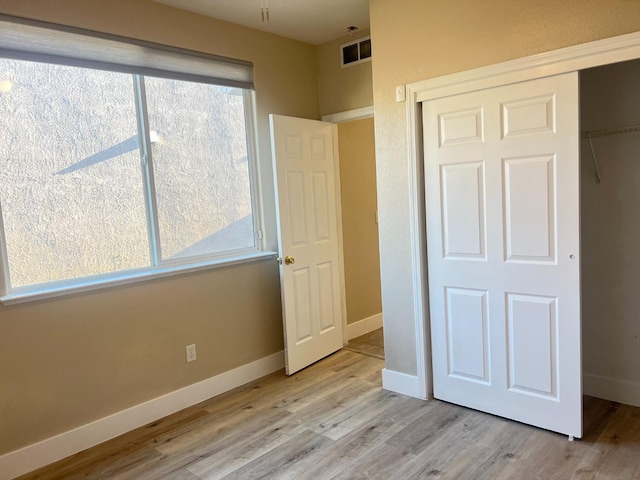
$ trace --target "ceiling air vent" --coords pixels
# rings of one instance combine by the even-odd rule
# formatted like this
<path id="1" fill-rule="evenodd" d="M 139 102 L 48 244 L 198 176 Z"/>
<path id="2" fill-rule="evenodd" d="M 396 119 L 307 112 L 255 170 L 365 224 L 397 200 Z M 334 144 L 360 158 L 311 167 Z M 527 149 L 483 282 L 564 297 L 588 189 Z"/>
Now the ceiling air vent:
<path id="1" fill-rule="evenodd" d="M 367 36 L 341 46 L 341 64 L 342 68 L 371 60 L 371 40 L 369 36 Z"/>

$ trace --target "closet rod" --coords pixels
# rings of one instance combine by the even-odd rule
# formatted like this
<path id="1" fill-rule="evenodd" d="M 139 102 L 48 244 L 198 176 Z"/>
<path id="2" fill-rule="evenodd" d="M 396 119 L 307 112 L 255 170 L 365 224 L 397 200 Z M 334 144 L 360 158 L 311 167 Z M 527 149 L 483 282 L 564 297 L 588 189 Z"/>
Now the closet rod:
<path id="1" fill-rule="evenodd" d="M 640 126 L 630 126 L 628 127 L 624 127 L 613 129 L 592 130 L 583 132 L 582 138 L 588 139 L 589 144 L 596 173 L 596 183 L 599 184 L 601 180 L 600 173 L 592 142 L 592 138 L 614 135 L 632 133 L 640 133 Z"/>

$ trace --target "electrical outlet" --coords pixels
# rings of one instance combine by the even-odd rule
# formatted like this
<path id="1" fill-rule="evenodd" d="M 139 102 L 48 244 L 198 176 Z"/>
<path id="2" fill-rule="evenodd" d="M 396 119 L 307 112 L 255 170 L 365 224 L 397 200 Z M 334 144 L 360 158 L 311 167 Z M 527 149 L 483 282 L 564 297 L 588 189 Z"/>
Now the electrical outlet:
<path id="1" fill-rule="evenodd" d="M 196 360 L 197 359 L 196 350 L 196 344 L 186 345 L 186 358 L 187 362 L 192 362 Z"/>

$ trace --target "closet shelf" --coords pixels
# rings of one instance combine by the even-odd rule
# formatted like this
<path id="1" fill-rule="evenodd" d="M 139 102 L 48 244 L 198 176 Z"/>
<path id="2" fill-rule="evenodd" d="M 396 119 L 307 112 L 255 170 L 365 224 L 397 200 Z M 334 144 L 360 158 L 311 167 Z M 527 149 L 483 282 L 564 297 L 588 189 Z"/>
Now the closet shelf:
<path id="1" fill-rule="evenodd" d="M 588 139 L 596 175 L 596 183 L 599 184 L 601 180 L 601 177 L 594 149 L 592 142 L 592 138 L 631 133 L 640 133 L 640 126 L 629 126 L 627 127 L 622 127 L 614 129 L 603 129 L 586 131 L 582 133 L 582 138 Z"/>
<path id="2" fill-rule="evenodd" d="M 640 126 L 631 126 L 627 127 L 622 127 L 614 129 L 610 129 L 592 130 L 583 132 L 582 138 L 591 138 L 622 134 L 631 133 L 640 133 Z"/>

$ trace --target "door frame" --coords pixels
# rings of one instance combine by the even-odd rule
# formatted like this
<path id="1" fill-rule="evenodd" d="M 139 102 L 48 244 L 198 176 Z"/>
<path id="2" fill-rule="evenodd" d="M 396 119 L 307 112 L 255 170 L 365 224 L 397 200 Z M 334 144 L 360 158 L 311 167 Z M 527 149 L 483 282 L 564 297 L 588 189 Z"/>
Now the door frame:
<path id="1" fill-rule="evenodd" d="M 422 102 L 429 100 L 561 74 L 624 61 L 640 59 L 640 31 L 623 35 L 564 48 L 484 67 L 413 83 L 406 85 L 406 109 L 409 183 L 410 187 L 411 266 L 414 301 L 413 306 L 416 336 L 417 388 L 416 397 L 425 399 L 433 397 L 433 383 L 431 366 L 430 325 L 427 274 L 427 260 L 425 197 L 423 170 L 424 152 L 422 144 Z"/>

